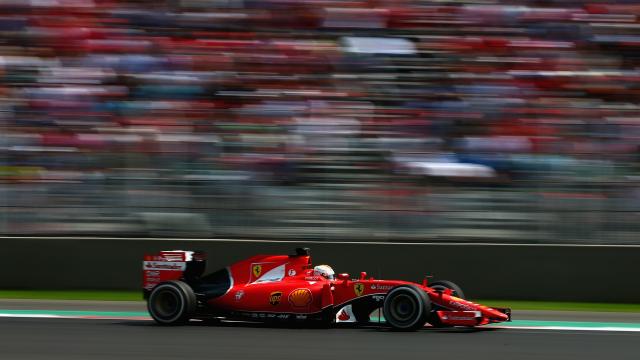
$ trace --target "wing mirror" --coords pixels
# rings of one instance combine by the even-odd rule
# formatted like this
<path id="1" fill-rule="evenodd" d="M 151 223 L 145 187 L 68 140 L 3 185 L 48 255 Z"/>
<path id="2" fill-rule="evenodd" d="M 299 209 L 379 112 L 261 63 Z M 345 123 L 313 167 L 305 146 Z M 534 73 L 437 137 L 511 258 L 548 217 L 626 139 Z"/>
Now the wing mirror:
<path id="1" fill-rule="evenodd" d="M 350 274 L 346 273 L 341 273 L 337 275 L 337 279 L 340 280 L 349 280 L 350 278 Z"/>

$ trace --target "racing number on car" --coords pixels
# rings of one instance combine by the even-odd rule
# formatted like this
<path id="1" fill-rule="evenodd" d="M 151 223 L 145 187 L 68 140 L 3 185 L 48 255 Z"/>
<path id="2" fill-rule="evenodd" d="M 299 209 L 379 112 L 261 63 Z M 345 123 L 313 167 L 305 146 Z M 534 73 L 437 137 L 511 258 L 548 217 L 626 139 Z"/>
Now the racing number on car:
<path id="1" fill-rule="evenodd" d="M 256 264 L 252 266 L 252 272 L 254 277 L 257 278 L 261 275 L 262 271 L 262 265 L 258 264 Z"/>
<path id="2" fill-rule="evenodd" d="M 360 283 L 356 283 L 355 285 L 354 283 L 354 291 L 356 295 L 356 296 L 360 296 L 363 294 L 364 290 L 364 284 Z"/>

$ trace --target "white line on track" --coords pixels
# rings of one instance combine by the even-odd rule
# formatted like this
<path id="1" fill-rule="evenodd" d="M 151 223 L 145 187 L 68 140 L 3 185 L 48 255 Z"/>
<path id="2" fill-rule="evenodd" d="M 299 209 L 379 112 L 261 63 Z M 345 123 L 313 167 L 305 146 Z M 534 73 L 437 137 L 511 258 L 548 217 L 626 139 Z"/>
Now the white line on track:
<path id="1" fill-rule="evenodd" d="M 613 327 L 609 326 L 597 327 L 563 326 L 519 326 L 491 325 L 483 328 L 491 329 L 522 330 L 562 331 L 578 331 L 601 332 L 640 332 L 640 327 L 636 328 L 628 327 Z M 145 317 L 91 316 L 58 315 L 56 314 L 22 314 L 0 313 L 0 317 L 11 318 L 29 318 L 40 319 L 44 318 L 57 319 L 97 320 L 119 320 L 142 321 L 151 321 L 151 317 Z M 232 322 L 247 323 L 244 321 L 229 321 L 225 320 L 224 322 Z"/>
<path id="2" fill-rule="evenodd" d="M 512 247 L 562 247 L 601 248 L 640 248 L 640 244 L 592 244 L 562 243 L 503 243 L 481 242 L 395 242 L 373 241 L 346 241 L 302 240 L 268 240 L 246 239 L 204 238 L 163 238 L 145 237 L 137 238 L 115 237 L 56 237 L 34 236 L 0 236 L 0 239 L 36 239 L 59 240 L 77 240 L 81 241 L 88 240 L 129 241 L 181 241 L 204 242 L 257 243 L 294 244 L 333 244 L 356 245 L 373 245 L 396 246 L 400 245 L 405 246 L 409 245 L 414 246 L 489 246 Z"/>
<path id="3" fill-rule="evenodd" d="M 588 331 L 611 332 L 640 332 L 640 328 L 616 327 L 588 327 L 566 326 L 542 326 L 538 327 L 530 326 L 491 326 L 491 328 L 505 329 L 516 330 L 550 330 L 573 331 Z"/>
<path id="4" fill-rule="evenodd" d="M 48 314 L 12 314 L 0 313 L 0 317 L 22 318 L 64 318 L 63 316 Z M 75 318 L 77 317 L 72 317 Z"/>

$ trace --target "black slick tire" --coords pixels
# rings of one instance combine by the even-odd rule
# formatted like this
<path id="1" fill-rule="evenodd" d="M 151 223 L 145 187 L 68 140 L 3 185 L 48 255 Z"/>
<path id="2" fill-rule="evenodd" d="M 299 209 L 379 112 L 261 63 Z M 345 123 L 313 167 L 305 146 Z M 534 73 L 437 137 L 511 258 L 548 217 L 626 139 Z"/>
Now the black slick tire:
<path id="1" fill-rule="evenodd" d="M 171 326 L 176 325 L 182 325 L 188 322 L 190 318 L 194 315 L 196 307 L 196 297 L 190 286 L 181 281 L 167 281 L 159 284 L 152 290 L 147 302 L 147 307 L 151 316 L 158 324 Z"/>
<path id="2" fill-rule="evenodd" d="M 429 298 L 423 290 L 413 285 L 400 285 L 390 290 L 386 295 L 383 307 L 383 313 L 387 323 L 390 326 L 395 330 L 402 331 L 414 331 L 423 327 L 429 317 L 431 305 Z"/>
<path id="3" fill-rule="evenodd" d="M 427 286 L 435 290 L 442 291 L 448 289 L 452 289 L 452 295 L 456 297 L 464 299 L 465 295 L 461 287 L 454 283 L 450 281 L 446 280 L 440 280 L 432 282 Z"/>

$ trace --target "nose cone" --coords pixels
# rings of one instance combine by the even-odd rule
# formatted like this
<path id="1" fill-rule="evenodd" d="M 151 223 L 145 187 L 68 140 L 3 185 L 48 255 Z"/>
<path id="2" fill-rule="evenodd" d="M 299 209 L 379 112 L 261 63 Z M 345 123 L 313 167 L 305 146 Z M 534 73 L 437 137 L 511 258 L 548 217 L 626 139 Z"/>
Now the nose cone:
<path id="1" fill-rule="evenodd" d="M 510 319 L 510 312 L 502 312 L 502 311 L 491 308 L 485 308 L 487 309 L 483 309 L 486 317 L 487 317 L 494 321 L 509 321 Z"/>

